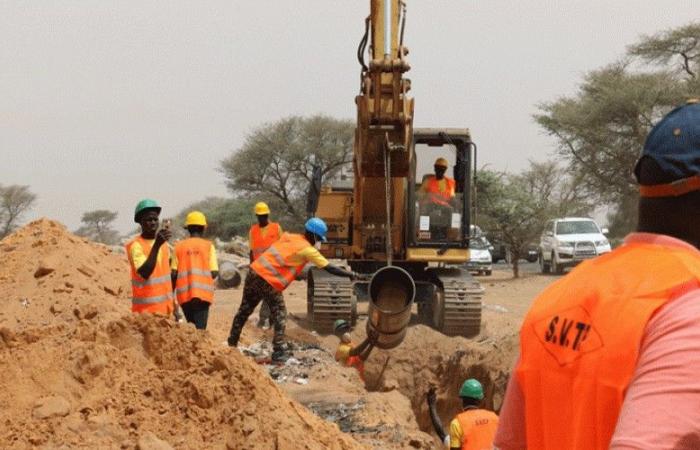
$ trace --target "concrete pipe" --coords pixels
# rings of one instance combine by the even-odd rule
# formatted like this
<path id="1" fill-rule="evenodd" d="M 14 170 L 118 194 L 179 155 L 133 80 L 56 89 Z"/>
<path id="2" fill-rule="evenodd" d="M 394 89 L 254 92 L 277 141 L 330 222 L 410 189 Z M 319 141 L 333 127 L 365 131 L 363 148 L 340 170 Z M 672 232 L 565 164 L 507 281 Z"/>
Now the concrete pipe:
<path id="1" fill-rule="evenodd" d="M 411 316 L 412 305 L 415 297 L 415 284 L 410 274 L 402 268 L 394 266 L 387 266 L 377 271 L 372 277 L 369 283 L 370 300 L 369 304 L 367 330 L 374 330 L 380 335 L 376 346 L 383 349 L 395 348 L 403 341 Z"/>

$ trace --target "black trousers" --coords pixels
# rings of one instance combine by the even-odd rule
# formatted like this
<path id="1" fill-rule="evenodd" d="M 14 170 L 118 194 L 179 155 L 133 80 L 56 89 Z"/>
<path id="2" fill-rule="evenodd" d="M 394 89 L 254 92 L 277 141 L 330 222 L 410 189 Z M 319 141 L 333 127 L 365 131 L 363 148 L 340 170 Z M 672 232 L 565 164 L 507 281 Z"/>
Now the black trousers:
<path id="1" fill-rule="evenodd" d="M 194 298 L 191 300 L 181 305 L 184 314 L 187 321 L 194 324 L 197 329 L 206 329 L 207 326 L 209 309 L 211 304 L 198 298 Z"/>

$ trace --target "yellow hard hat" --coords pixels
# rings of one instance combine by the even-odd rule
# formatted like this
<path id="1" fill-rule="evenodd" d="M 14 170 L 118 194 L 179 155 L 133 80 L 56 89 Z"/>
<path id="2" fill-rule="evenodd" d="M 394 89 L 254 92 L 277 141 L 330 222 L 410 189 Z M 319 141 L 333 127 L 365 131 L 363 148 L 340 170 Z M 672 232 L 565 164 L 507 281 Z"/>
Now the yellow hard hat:
<path id="1" fill-rule="evenodd" d="M 268 205 L 264 202 L 259 202 L 254 206 L 254 211 L 256 215 L 268 215 L 270 214 L 270 210 Z"/>
<path id="2" fill-rule="evenodd" d="M 437 158 L 434 164 L 434 166 L 439 166 L 447 168 L 449 165 L 448 161 L 444 158 L 440 157 L 441 158 Z"/>
<path id="3" fill-rule="evenodd" d="M 188 213 L 186 217 L 185 223 L 185 227 L 192 226 L 202 226 L 207 227 L 206 217 L 202 212 L 198 211 L 193 211 Z"/>

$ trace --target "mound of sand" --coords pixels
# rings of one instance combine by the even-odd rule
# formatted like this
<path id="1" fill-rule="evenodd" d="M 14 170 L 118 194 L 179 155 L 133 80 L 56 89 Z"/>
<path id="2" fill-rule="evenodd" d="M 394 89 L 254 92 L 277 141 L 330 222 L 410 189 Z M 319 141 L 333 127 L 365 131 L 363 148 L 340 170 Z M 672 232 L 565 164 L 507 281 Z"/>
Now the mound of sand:
<path id="1" fill-rule="evenodd" d="M 125 256 L 115 254 L 106 246 L 89 242 L 68 232 L 60 223 L 41 218 L 31 223 L 0 241 L 0 326 L 16 330 L 76 321 L 85 315 L 89 316 L 100 315 L 103 319 L 116 318 L 130 310 L 129 298 L 130 292 L 128 266 Z"/>
<path id="2" fill-rule="evenodd" d="M 15 333 L 4 330 L 0 344 L 0 365 L 5 369 L 0 384 L 0 422 L 4 424 L 0 448 L 57 447 L 61 445 L 83 448 L 160 448 L 149 445 L 163 441 L 174 448 L 283 449 L 349 449 L 364 448 L 338 430 L 337 426 L 323 421 L 295 402 L 288 399 L 262 369 L 248 358 L 228 348 L 216 345 L 204 334 L 189 326 L 181 326 L 167 319 L 149 315 L 130 315 L 116 321 L 102 323 L 84 319 L 74 326 L 64 325 Z"/>
<path id="3" fill-rule="evenodd" d="M 256 363 L 236 351 L 212 341 L 209 334 L 195 330 L 191 325 L 177 324 L 170 319 L 149 315 L 132 315 L 129 311 L 128 267 L 125 258 L 68 233 L 63 225 L 46 220 L 35 221 L 0 242 L 0 303 L 0 367 L 4 368 L 0 383 L 0 449 L 116 448 L 145 450 L 218 448 L 223 449 L 366 449 L 336 427 L 318 417 L 288 398 Z"/>

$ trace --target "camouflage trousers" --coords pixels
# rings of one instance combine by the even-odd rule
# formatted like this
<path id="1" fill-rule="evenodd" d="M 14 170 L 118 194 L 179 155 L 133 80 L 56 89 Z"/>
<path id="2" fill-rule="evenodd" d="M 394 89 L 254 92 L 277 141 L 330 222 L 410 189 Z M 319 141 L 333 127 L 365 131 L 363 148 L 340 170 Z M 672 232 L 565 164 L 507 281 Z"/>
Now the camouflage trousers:
<path id="1" fill-rule="evenodd" d="M 264 302 L 269 307 L 274 333 L 272 342 L 274 351 L 280 351 L 284 350 L 284 338 L 287 313 L 283 298 L 282 293 L 277 291 L 261 277 L 251 270 L 247 275 L 244 284 L 242 301 L 238 311 L 234 317 L 228 339 L 229 346 L 236 346 L 243 328 L 248 319 L 260 302 Z"/>

